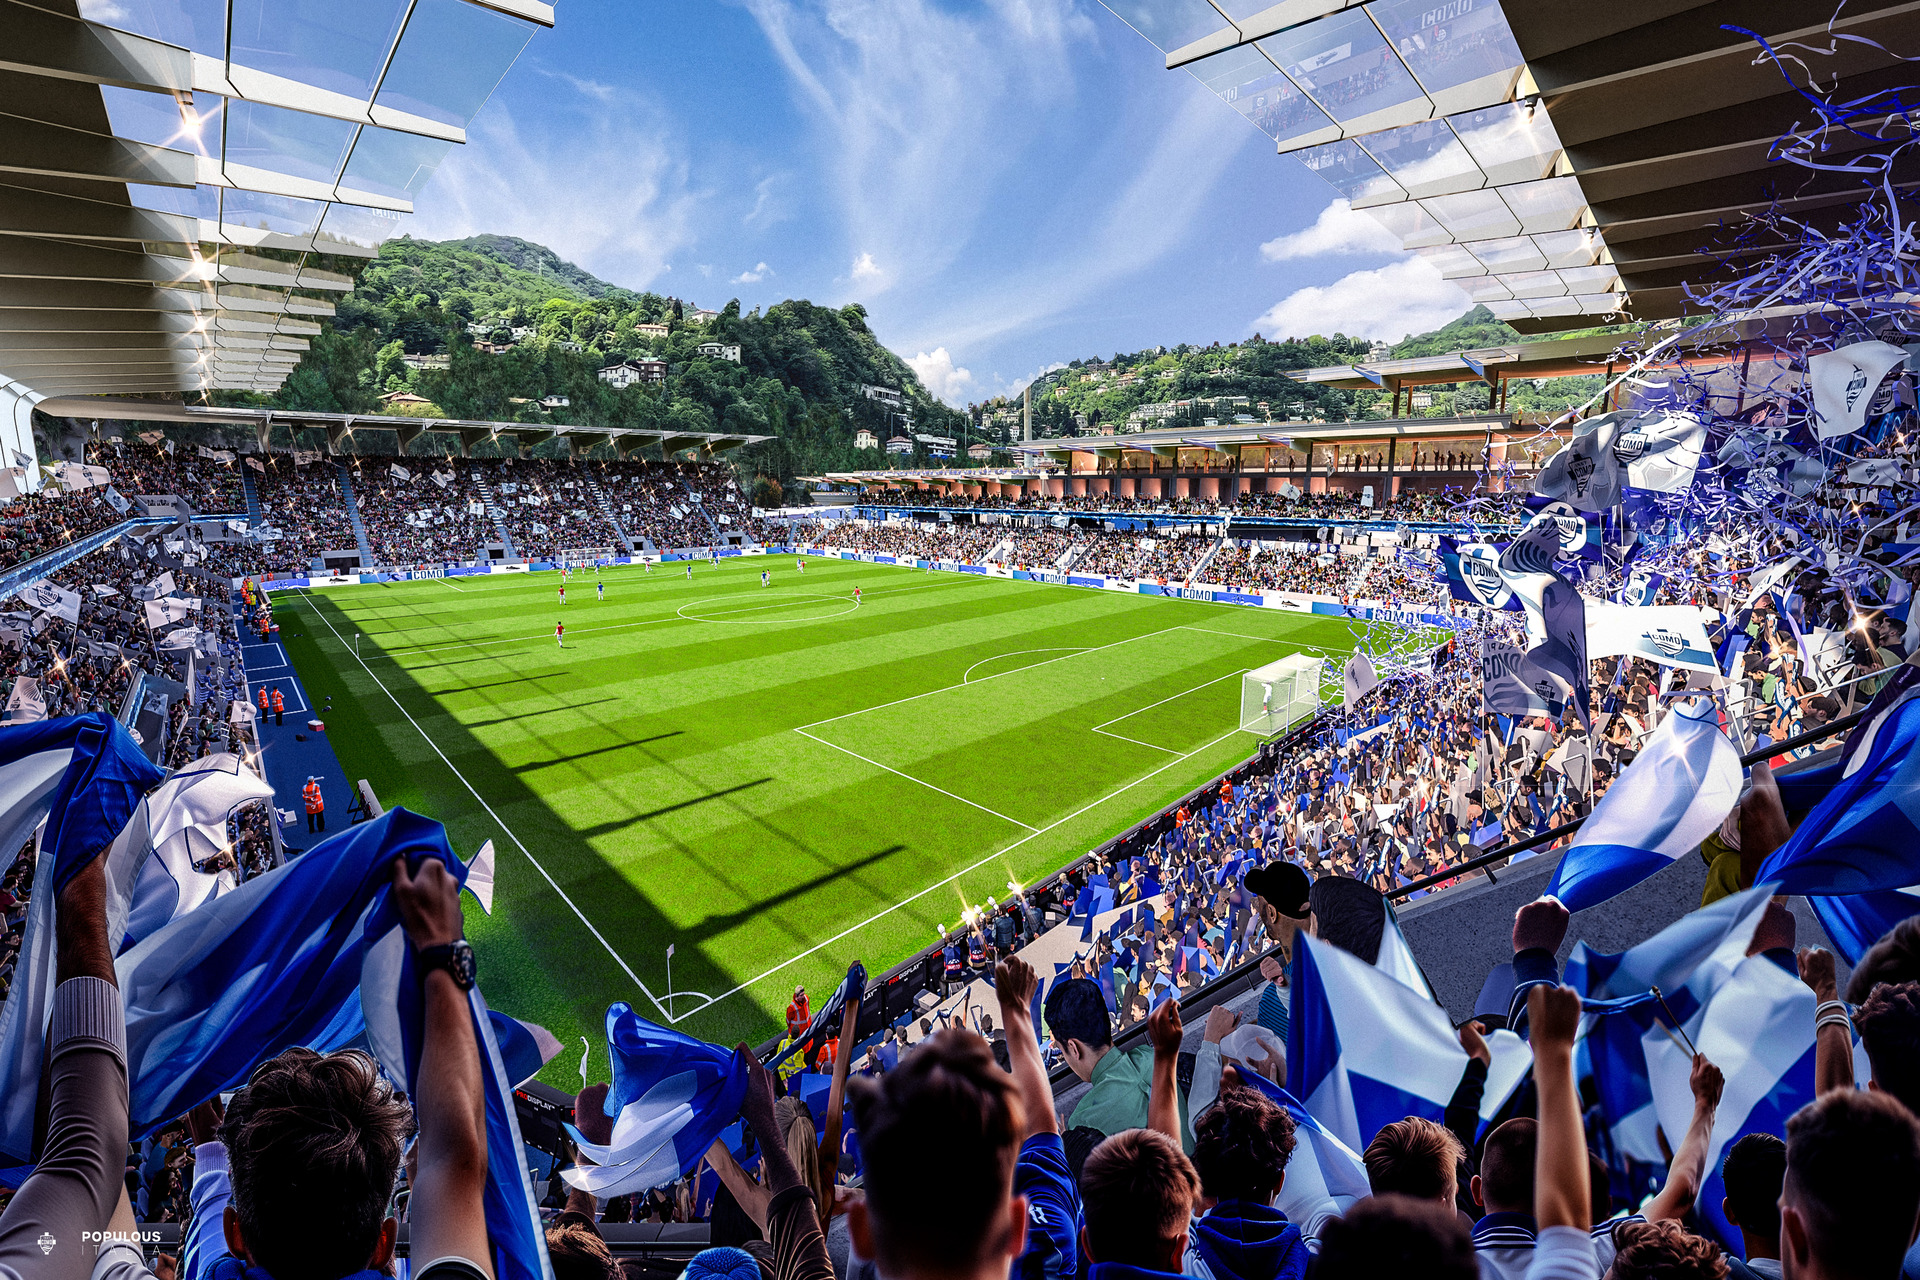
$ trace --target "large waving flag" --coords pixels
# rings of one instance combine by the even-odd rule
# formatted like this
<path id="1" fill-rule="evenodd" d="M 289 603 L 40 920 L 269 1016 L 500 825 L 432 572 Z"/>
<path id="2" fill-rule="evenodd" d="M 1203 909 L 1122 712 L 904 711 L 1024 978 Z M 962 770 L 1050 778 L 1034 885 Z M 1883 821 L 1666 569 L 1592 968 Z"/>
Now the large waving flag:
<path id="1" fill-rule="evenodd" d="M 194 867 L 228 846 L 227 818 L 235 807 L 248 801 L 271 800 L 274 790 L 257 774 L 245 768 L 237 755 L 217 752 L 177 771 L 148 796 L 136 817 L 136 825 L 144 824 L 151 855 L 142 865 L 134 885 L 122 950 L 210 899 L 236 887 L 232 872 L 206 873 Z"/>
<path id="2" fill-rule="evenodd" d="M 1912 750 L 1920 734 L 1920 668 L 1902 665 L 1875 698 L 1867 719 L 1847 738 L 1839 767 L 1817 771 L 1817 780 L 1801 784 L 1794 798 L 1805 801 L 1816 786 L 1825 785 L 1825 792 L 1786 842 L 1765 859 L 1755 881 L 1778 883 L 1780 893 L 1814 895 L 1847 895 L 1903 889 L 1920 883 L 1920 754 Z"/>
<path id="3" fill-rule="evenodd" d="M 1675 1027 L 1698 1043 L 1699 1026 L 1708 1004 L 1742 964 L 1755 929 L 1772 894 L 1764 886 L 1725 899 L 1687 915 L 1652 938 L 1623 953 L 1594 953 L 1582 942 L 1575 945 L 1566 969 L 1566 982 L 1581 994 L 1590 1021 L 1584 1048 L 1615 1146 L 1633 1158 L 1651 1163 L 1665 1163 L 1659 1135 L 1662 1115 L 1656 1103 L 1650 1063 L 1674 1044 Z"/>
<path id="4" fill-rule="evenodd" d="M 714 1141 L 736 1119 L 747 1088 L 747 1065 L 743 1055 L 649 1022 L 624 1003 L 614 1003 L 607 1012 L 607 1040 L 614 1078 L 604 1108 L 615 1119 L 610 1143 L 603 1147 L 589 1142 L 572 1125 L 568 1128 L 580 1150 L 595 1164 L 564 1171 L 562 1177 L 572 1186 L 605 1198 L 665 1185 L 693 1167 Z"/>
<path id="5" fill-rule="evenodd" d="M 1815 998 L 1809 987 L 1764 954 L 1743 959 L 1712 997 L 1691 1036 L 1699 1051 L 1723 1071 L 1725 1084 L 1706 1152 L 1706 1175 L 1695 1206 L 1725 1247 L 1737 1247 L 1741 1239 L 1721 1211 L 1725 1192 L 1719 1169 L 1725 1148 L 1748 1133 L 1784 1134 L 1787 1119 L 1815 1096 Z M 1692 1118 L 1693 1100 L 1687 1083 L 1691 1062 L 1684 1049 L 1662 1038 L 1648 1049 L 1653 1093 L 1662 1128 L 1669 1135 L 1684 1134 Z"/>
<path id="6" fill-rule="evenodd" d="M 1468 1062 L 1443 1008 L 1396 977 L 1339 948 L 1302 933 L 1295 951 L 1288 1050 L 1288 1091 L 1334 1135 L 1354 1151 L 1362 1150 L 1382 1126 L 1413 1114 L 1440 1121 Z"/>
<path id="7" fill-rule="evenodd" d="M 39 832 L 33 889 L 9 998 L 0 1005 L 0 1154 L 23 1164 L 31 1159 L 34 1119 L 56 979 L 55 958 L 57 895 L 76 873 L 105 850 L 109 853 L 109 937 L 124 926 L 127 889 L 137 871 L 129 841 L 112 848 L 145 794 L 165 776 L 145 758 L 121 725 L 102 713 L 0 727 L 0 856 L 9 859 Z"/>
<path id="8" fill-rule="evenodd" d="M 1575 911 L 1603 902 L 1661 870 L 1689 852 L 1717 828 L 1738 801 L 1741 778 L 1740 755 L 1719 728 L 1717 708 L 1711 698 L 1701 697 L 1676 704 L 1652 735 L 1643 750 L 1604 795 L 1559 864 L 1547 892 Z"/>

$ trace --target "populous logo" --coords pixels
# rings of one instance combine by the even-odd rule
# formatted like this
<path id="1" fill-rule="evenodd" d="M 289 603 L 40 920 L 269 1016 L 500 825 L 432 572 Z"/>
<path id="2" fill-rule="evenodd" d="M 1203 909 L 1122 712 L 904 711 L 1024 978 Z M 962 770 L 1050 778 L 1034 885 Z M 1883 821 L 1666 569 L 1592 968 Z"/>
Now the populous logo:
<path id="1" fill-rule="evenodd" d="M 1656 647 L 1661 653 L 1670 658 L 1678 656 L 1686 647 L 1686 641 L 1682 635 L 1666 627 L 1656 627 L 1642 634 L 1643 638 Z"/>

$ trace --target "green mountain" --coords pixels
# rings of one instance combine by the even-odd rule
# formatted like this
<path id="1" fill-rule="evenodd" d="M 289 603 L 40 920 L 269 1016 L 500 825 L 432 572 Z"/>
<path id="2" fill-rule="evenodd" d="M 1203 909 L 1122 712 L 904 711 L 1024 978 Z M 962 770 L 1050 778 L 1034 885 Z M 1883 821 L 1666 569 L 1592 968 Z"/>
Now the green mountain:
<path id="1" fill-rule="evenodd" d="M 703 318 L 684 300 L 612 286 L 535 243 L 490 234 L 445 243 L 401 238 L 383 244 L 281 390 L 269 399 L 230 395 L 224 401 L 333 412 L 394 413 L 514 422 L 752 433 L 779 437 L 729 455 L 748 479 L 768 479 L 785 489 L 796 475 L 879 465 L 881 455 L 852 447 L 862 428 L 884 439 L 903 431 L 974 440 L 968 418 L 931 397 L 907 364 L 876 339 L 859 304 L 833 309 L 794 299 L 742 314 L 737 300 Z M 667 362 L 666 381 L 614 390 L 595 376 L 604 366 L 643 357 Z M 870 385 L 900 392 L 906 417 L 864 391 Z M 409 355 L 445 356 L 445 368 L 409 366 Z M 740 348 L 738 361 L 698 348 L 713 343 Z M 426 404 L 382 401 L 396 392 L 424 398 Z M 549 397 L 566 397 L 565 406 L 542 408 Z M 538 451 L 558 452 L 557 440 Z"/>

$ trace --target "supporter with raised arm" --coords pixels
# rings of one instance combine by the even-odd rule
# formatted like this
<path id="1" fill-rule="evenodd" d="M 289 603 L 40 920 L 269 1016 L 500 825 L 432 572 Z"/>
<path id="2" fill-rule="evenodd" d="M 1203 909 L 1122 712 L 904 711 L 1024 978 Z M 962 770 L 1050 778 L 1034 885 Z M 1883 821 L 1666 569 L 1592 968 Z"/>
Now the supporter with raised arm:
<path id="1" fill-rule="evenodd" d="M 1013 1273 L 1021 1280 L 1067 1280 L 1076 1274 L 1082 1208 L 1077 1184 L 1062 1140 L 1049 1077 L 1041 1058 L 1036 1030 L 1031 1024 L 1031 1001 L 1038 988 L 1038 978 L 1031 966 L 1016 955 L 1002 960 L 995 971 L 995 990 L 1000 1005 L 1011 1072 L 1025 1118 L 1013 1178 L 1013 1195 L 1026 1201 L 1028 1222 L 1024 1249 L 1014 1263 Z"/>
<path id="2" fill-rule="evenodd" d="M 45 1078 L 48 1102 L 40 1159 L 0 1215 L 0 1277 L 11 1280 L 80 1280 L 91 1272 L 97 1251 L 82 1235 L 104 1229 L 123 1193 L 128 1144 L 128 1099 L 124 1015 L 107 935 L 107 884 L 105 859 L 96 857 L 74 874 L 58 896 L 55 967 L 57 984 L 46 1039 Z"/>
<path id="3" fill-rule="evenodd" d="M 1667 1177 L 1660 1190 L 1642 1211 L 1648 1221 L 1679 1219 L 1692 1208 L 1704 1180 L 1707 1151 L 1717 1109 L 1724 1086 L 1724 1077 L 1720 1069 L 1703 1056 L 1695 1054 L 1690 1070 L 1689 1087 L 1694 1100 L 1694 1108 L 1689 1127 L 1680 1143 L 1674 1150 Z"/>
<path id="4" fill-rule="evenodd" d="M 1600 1274 L 1594 1245 L 1588 1231 L 1591 1208 L 1588 1161 L 1573 1062 L 1582 1004 L 1576 992 L 1564 986 L 1537 984 L 1529 991 L 1527 1004 L 1537 1101 L 1537 1124 L 1534 1201 L 1538 1233 L 1534 1255 L 1527 1270 L 1528 1280 L 1596 1280 Z"/>
<path id="5" fill-rule="evenodd" d="M 1150 1045 L 1122 1052 L 1113 1046 L 1111 1019 L 1101 987 L 1091 979 L 1075 978 L 1056 983 L 1045 999 L 1044 1016 L 1052 1036 L 1075 1075 L 1092 1086 L 1076 1105 L 1069 1120 L 1074 1128 L 1087 1128 L 1107 1136 L 1148 1125 L 1153 1052 Z"/>
<path id="6" fill-rule="evenodd" d="M 1011 1262 L 1027 1248 L 1028 1205 L 1012 1188 L 1016 1155 L 1027 1121 L 1014 1078 L 997 1066 L 984 1040 L 959 1027 L 949 1027 L 921 1042 L 895 1072 L 852 1081 L 850 1094 L 860 1138 L 866 1196 L 851 1206 L 847 1218 L 856 1250 L 891 1280 L 1006 1280 Z M 789 1253 L 774 1240 L 783 1262 L 777 1280 L 831 1280 L 831 1267 L 812 1218 L 819 1264 L 802 1270 L 784 1265 Z M 778 1232 L 782 1192 L 776 1189 L 772 1214 Z M 772 1122 L 770 1086 L 766 1105 L 769 1136 Z M 791 1187 L 800 1185 L 788 1162 Z"/>

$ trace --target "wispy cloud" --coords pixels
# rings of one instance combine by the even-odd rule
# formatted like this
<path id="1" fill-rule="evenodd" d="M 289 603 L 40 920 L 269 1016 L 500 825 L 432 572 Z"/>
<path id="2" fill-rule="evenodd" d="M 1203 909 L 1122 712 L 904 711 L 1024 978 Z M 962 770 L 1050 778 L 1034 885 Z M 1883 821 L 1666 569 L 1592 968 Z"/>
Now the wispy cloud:
<path id="1" fill-rule="evenodd" d="M 1044 134 L 1049 107 L 1070 97 L 1073 80 L 1070 47 L 1092 36 L 1092 22 L 1069 0 L 991 0 L 964 14 L 927 0 L 746 0 L 818 134 L 814 150 L 857 263 L 847 280 L 852 296 L 865 300 L 891 289 L 925 283 L 966 248 L 1001 179 L 1022 160 L 1027 143 Z M 885 270 L 861 271 L 862 261 L 885 264 Z"/>
<path id="2" fill-rule="evenodd" d="M 778 173 L 766 176 L 755 184 L 753 205 L 742 217 L 742 223 L 752 229 L 762 231 L 788 218 L 791 214 L 782 198 L 780 189 L 785 185 L 787 175 Z"/>
<path id="3" fill-rule="evenodd" d="M 884 276 L 870 252 L 863 252 L 854 259 L 849 272 L 850 279 L 856 282 L 879 281 Z"/>
<path id="4" fill-rule="evenodd" d="M 967 389 L 973 382 L 973 375 L 970 370 L 956 366 L 947 349 L 940 346 L 930 353 L 923 350 L 914 356 L 905 358 L 907 363 L 932 395 L 951 404 L 958 405 L 965 402 Z"/>
<path id="5" fill-rule="evenodd" d="M 1396 255 L 1402 250 L 1398 239 L 1373 218 L 1353 210 L 1345 198 L 1331 202 L 1308 227 L 1263 243 L 1260 247 L 1262 258 L 1271 263 L 1334 255 L 1391 253 Z"/>
<path id="6" fill-rule="evenodd" d="M 426 238 L 454 238 L 485 232 L 517 235 L 544 245 L 602 277 L 628 287 L 646 288 L 668 273 L 671 258 L 693 244 L 705 195 L 693 187 L 684 157 L 687 152 L 673 118 L 637 91 L 568 75 L 549 74 L 554 86 L 537 112 L 513 113 L 498 96 L 472 123 L 469 145 L 454 148 L 418 199 L 410 234 Z M 609 155 L 619 155 L 619 165 L 606 163 Z"/>
<path id="7" fill-rule="evenodd" d="M 772 270 L 766 262 L 761 261 L 752 270 L 743 272 L 732 278 L 731 284 L 749 284 L 760 283 L 773 274 Z"/>
<path id="8" fill-rule="evenodd" d="M 1252 328 L 1273 339 L 1336 333 L 1393 341 L 1442 326 L 1472 307 L 1469 298 L 1424 258 L 1411 257 L 1381 268 L 1354 272 L 1326 286 L 1302 288 L 1288 295 L 1253 322 Z"/>

